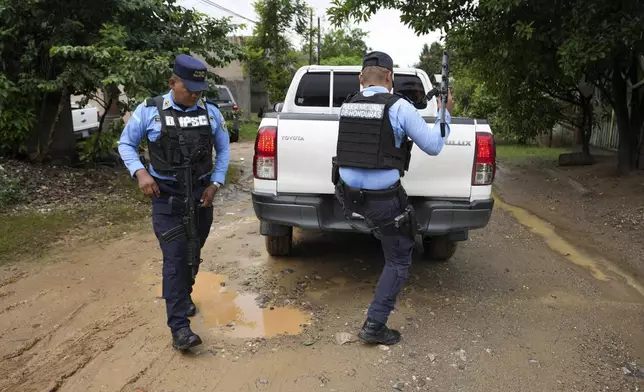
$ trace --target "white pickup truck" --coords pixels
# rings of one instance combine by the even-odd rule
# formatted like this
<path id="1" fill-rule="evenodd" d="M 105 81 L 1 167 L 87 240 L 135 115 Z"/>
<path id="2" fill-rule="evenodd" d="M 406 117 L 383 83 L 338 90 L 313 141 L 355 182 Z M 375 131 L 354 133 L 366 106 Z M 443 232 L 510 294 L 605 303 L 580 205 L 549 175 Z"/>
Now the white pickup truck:
<path id="1" fill-rule="evenodd" d="M 333 157 L 336 153 L 340 106 L 349 94 L 361 89 L 358 77 L 361 70 L 360 66 L 304 66 L 296 72 L 283 103 L 276 103 L 274 112 L 266 113 L 260 124 L 256 138 L 253 166 L 254 176 L 252 199 L 255 213 L 260 221 L 260 234 L 264 236 L 268 253 L 273 256 L 286 256 L 291 252 L 293 227 L 308 230 L 344 232 L 368 232 L 366 226 L 358 215 L 352 223 L 346 219 L 334 197 L 334 186 L 331 179 Z M 496 167 L 494 139 L 488 121 L 452 117 L 450 135 L 439 156 L 429 156 L 415 145 L 412 150 L 410 168 L 401 181 L 416 212 L 425 257 L 436 260 L 447 260 L 453 256 L 457 242 L 467 240 L 469 231 L 485 227 L 489 221 L 494 204 L 491 194 Z M 395 68 L 394 73 L 394 90 L 411 99 L 428 124 L 428 131 L 436 119 L 436 98 L 427 99 L 426 95 L 432 88 L 428 75 L 423 70 Z"/>

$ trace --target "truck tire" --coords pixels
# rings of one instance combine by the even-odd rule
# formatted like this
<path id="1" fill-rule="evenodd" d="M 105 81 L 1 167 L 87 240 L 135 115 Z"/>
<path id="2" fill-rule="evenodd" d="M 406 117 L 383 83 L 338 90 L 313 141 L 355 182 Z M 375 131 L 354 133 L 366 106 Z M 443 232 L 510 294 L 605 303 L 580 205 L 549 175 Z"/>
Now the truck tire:
<path id="1" fill-rule="evenodd" d="M 448 261 L 455 254 L 457 247 L 457 243 L 449 238 L 448 236 L 436 236 L 434 237 L 423 237 L 423 249 L 425 258 L 436 261 Z"/>
<path id="2" fill-rule="evenodd" d="M 279 236 L 265 236 L 265 246 L 267 251 L 270 256 L 279 257 L 287 256 L 291 253 L 292 245 L 292 232 L 287 235 Z"/>

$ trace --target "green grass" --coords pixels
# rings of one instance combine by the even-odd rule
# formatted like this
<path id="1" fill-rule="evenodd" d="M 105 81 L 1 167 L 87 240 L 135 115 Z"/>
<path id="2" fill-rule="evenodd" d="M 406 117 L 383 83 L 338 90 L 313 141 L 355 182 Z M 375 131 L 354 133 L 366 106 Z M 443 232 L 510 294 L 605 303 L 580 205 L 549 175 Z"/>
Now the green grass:
<path id="1" fill-rule="evenodd" d="M 6 214 L 0 215 L 0 265 L 26 258 L 40 257 L 52 244 L 67 237 L 80 238 L 87 238 L 98 241 L 108 240 L 131 230 L 150 214 L 149 204 L 151 200 L 144 196 L 139 189 L 137 181 L 133 180 L 126 174 L 118 177 L 113 184 L 118 195 L 112 198 L 73 205 L 63 205 L 51 212 L 46 213 L 34 211 L 12 215 Z"/>
<path id="2" fill-rule="evenodd" d="M 256 120 L 250 120 L 248 121 L 240 121 L 239 125 L 240 131 L 240 139 L 246 141 L 252 141 L 255 139 L 259 126 L 260 122 Z"/>
<path id="3" fill-rule="evenodd" d="M 506 161 L 510 163 L 524 163 L 530 161 L 539 160 L 543 161 L 548 160 L 557 160 L 560 154 L 569 152 L 569 149 L 563 148 L 552 148 L 536 146 L 508 145 L 496 145 L 497 153 L 497 157 L 502 161 Z"/>
<path id="4" fill-rule="evenodd" d="M 97 240 L 109 239 L 130 229 L 135 222 L 139 222 L 149 215 L 149 208 L 139 204 L 126 204 L 122 201 L 97 205 L 88 205 L 80 209 L 71 211 L 60 211 L 48 213 L 32 212 L 19 215 L 5 215 L 0 218 L 0 265 L 26 257 L 37 257 L 43 254 L 53 243 L 70 235 L 86 237 Z"/>

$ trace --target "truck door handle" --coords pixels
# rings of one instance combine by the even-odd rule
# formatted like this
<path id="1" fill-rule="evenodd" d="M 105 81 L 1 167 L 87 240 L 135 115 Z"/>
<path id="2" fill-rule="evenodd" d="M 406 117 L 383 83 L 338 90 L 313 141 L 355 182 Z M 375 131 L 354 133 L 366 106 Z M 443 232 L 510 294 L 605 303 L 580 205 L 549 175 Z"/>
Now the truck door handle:
<path id="1" fill-rule="evenodd" d="M 83 115 L 85 114 L 82 110 L 80 114 Z"/>
<path id="2" fill-rule="evenodd" d="M 84 119 L 80 122 L 84 123 L 88 120 Z"/>

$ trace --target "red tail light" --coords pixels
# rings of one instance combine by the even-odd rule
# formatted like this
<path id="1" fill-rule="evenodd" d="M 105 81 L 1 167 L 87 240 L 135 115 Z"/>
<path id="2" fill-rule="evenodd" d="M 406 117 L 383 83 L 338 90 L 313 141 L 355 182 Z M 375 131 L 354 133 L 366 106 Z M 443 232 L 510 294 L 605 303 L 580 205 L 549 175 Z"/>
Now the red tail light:
<path id="1" fill-rule="evenodd" d="M 255 142 L 255 150 L 253 162 L 253 174 L 256 179 L 275 180 L 277 174 L 276 170 L 277 150 L 277 127 L 264 127 L 259 129 Z"/>
<path id="2" fill-rule="evenodd" d="M 491 185 L 494 179 L 496 166 L 495 164 L 496 157 L 495 144 L 494 139 L 492 134 L 485 132 L 476 132 L 475 158 L 472 171 L 472 185 Z"/>
<path id="3" fill-rule="evenodd" d="M 238 106 L 236 105 L 233 106 L 233 111 L 237 111 L 238 110 Z"/>

